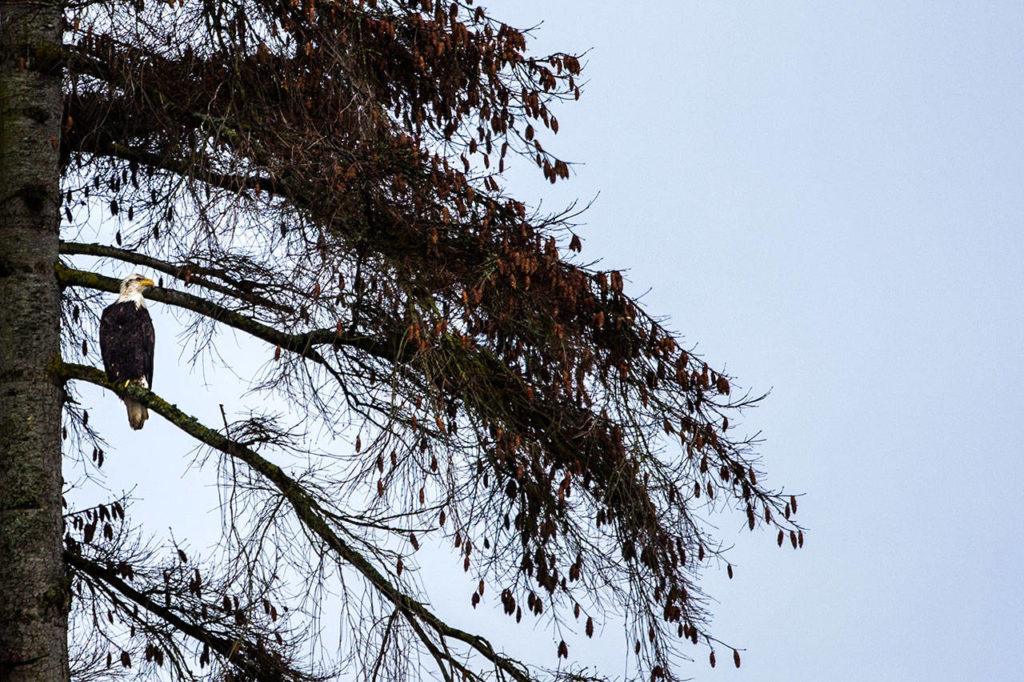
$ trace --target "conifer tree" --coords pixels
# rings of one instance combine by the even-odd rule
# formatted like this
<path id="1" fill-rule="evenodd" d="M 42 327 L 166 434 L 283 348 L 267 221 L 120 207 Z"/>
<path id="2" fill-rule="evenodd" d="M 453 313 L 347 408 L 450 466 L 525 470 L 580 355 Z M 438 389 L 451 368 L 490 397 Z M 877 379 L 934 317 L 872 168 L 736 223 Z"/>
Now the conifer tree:
<path id="1" fill-rule="evenodd" d="M 104 443 L 78 399 L 86 383 L 140 401 L 216 455 L 204 460 L 236 505 L 225 517 L 224 561 L 198 561 L 183 550 L 155 548 L 123 499 L 100 499 L 64 510 L 63 545 L 52 532 L 61 519 L 59 477 L 49 483 L 38 552 L 47 618 L 23 612 L 59 634 L 70 603 L 72 676 L 82 680 L 122 676 L 255 680 L 364 679 L 603 679 L 562 640 L 535 660 L 522 661 L 430 609 L 411 568 L 422 542 L 448 547 L 477 586 L 466 602 L 525 625 L 543 614 L 592 636 L 609 614 L 626 613 L 638 678 L 677 679 L 694 643 L 739 662 L 739 654 L 710 631 L 707 601 L 696 579 L 704 566 L 732 572 L 705 514 L 733 508 L 795 547 L 803 544 L 794 498 L 766 486 L 750 441 L 729 428 L 729 417 L 754 402 L 631 296 L 621 273 L 583 264 L 571 211 L 540 215 L 507 188 L 502 174 L 510 161 L 533 163 L 552 184 L 569 178 L 569 164 L 555 154 L 556 104 L 580 98 L 581 61 L 572 54 L 530 55 L 525 34 L 472 3 L 425 0 L 85 0 L 16 10 L 57 30 L 19 33 L 3 5 L 3 211 L 21 211 L 44 240 L 35 252 L 8 258 L 5 251 L 26 239 L 5 227 L 1 292 L 17 299 L 28 277 L 41 288 L 3 318 L 4 391 L 13 391 L 15 363 L 28 363 L 26 391 L 48 396 L 38 408 L 39 441 L 19 455 L 23 411 L 2 415 L 3 472 L 32 456 L 53 479 L 63 427 L 63 458 L 104 464 Z M 132 269 L 162 278 L 148 298 L 178 310 L 200 354 L 220 329 L 232 329 L 261 344 L 269 365 L 253 389 L 303 407 L 299 428 L 268 411 L 208 425 L 144 387 L 114 385 L 79 353 L 93 344 L 104 299 Z M 330 661 L 310 655 L 308 641 L 318 628 L 311 594 L 340 579 L 360 625 L 349 648 Z M 15 546 L 17 494 L 6 482 L 0 542 Z M 54 332 L 27 353 L 7 350 L 28 324 Z M 101 211 L 115 227 L 85 241 L 82 228 Z M 0 579 L 9 581 L 33 569 L 5 559 Z M 46 647 L 60 666 L 66 655 L 53 638 Z M 6 658 L 0 663 L 21 671 L 28 659 Z M 307 471 L 295 466 L 295 452 L 314 463 Z M 29 158 L 37 181 L 16 165 Z"/>

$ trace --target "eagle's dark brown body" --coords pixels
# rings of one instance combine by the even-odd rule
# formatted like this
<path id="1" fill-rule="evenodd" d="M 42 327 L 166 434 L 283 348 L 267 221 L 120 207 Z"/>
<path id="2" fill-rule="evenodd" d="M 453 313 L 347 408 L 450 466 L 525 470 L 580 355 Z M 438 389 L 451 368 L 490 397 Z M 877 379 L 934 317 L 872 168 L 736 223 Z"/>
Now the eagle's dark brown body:
<path id="1" fill-rule="evenodd" d="M 147 388 L 152 388 L 155 338 L 154 327 L 149 313 L 144 305 L 137 305 L 134 300 L 117 301 L 103 310 L 100 325 L 100 347 L 105 370 L 112 383 L 120 385 L 130 382 L 143 384 Z M 126 398 L 130 424 L 135 429 L 141 429 L 149 414 L 144 405 Z"/>

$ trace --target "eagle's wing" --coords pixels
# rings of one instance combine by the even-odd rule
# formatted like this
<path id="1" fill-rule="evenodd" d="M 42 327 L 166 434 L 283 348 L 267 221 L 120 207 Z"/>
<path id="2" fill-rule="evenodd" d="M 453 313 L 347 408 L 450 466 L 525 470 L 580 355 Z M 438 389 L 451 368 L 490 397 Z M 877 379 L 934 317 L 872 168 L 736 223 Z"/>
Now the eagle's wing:
<path id="1" fill-rule="evenodd" d="M 155 332 L 149 312 L 143 307 L 139 308 L 130 302 L 120 302 L 107 307 L 102 314 L 100 325 L 100 346 L 106 372 L 110 380 L 115 383 L 146 380 L 147 386 L 152 387 Z"/>
<path id="2" fill-rule="evenodd" d="M 152 389 L 153 383 L 153 378 L 155 343 L 155 330 L 149 312 L 144 308 L 140 308 L 140 344 L 143 355 L 142 361 L 148 388 Z"/>
<path id="3" fill-rule="evenodd" d="M 113 310 L 113 306 L 109 306 L 102 312 L 99 330 L 99 344 L 105 371 L 110 381 L 117 383 L 120 379 L 115 360 L 115 352 L 112 339 L 119 335 L 118 327 Z"/>

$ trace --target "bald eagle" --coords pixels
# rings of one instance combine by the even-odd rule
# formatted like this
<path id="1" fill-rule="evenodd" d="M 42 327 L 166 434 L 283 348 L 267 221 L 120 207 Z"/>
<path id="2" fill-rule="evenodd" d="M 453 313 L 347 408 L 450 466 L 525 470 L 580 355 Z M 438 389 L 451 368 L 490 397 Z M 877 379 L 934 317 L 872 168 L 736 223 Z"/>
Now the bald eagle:
<path id="1" fill-rule="evenodd" d="M 111 382 L 119 386 L 126 386 L 130 383 L 137 383 L 146 388 L 152 388 L 155 334 L 153 325 L 143 297 L 143 291 L 156 285 L 153 281 L 138 274 L 132 274 L 120 282 L 120 294 L 116 302 L 105 308 L 101 316 L 99 336 L 100 348 L 106 374 Z M 148 416 L 147 408 L 135 400 L 125 398 L 130 427 L 137 430 L 142 428 Z"/>

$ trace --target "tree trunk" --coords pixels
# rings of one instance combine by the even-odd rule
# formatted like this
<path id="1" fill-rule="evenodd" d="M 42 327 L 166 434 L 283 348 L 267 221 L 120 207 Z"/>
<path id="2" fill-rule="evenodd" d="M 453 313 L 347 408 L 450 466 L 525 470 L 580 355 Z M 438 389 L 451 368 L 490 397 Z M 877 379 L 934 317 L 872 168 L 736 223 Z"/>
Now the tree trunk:
<path id="1" fill-rule="evenodd" d="M 67 616 L 69 596 L 62 559 L 61 386 L 52 373 L 60 356 L 60 294 L 54 271 L 58 250 L 60 194 L 58 144 L 62 111 L 60 42 L 61 36 L 61 8 L 57 2 L 0 2 L 0 681 L 60 681 L 69 679 L 67 653 Z"/>

